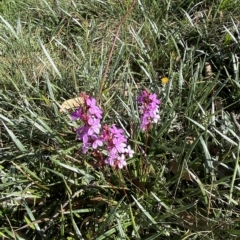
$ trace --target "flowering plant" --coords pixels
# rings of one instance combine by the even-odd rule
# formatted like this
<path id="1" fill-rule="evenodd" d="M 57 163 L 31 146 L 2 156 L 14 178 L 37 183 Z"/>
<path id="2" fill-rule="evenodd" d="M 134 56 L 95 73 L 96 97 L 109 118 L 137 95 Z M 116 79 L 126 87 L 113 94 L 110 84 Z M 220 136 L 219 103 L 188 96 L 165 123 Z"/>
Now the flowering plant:
<path id="1" fill-rule="evenodd" d="M 102 155 L 99 154 L 100 150 L 102 153 L 104 149 L 107 155 L 103 163 L 120 169 L 126 166 L 126 156 L 132 157 L 134 152 L 128 144 L 127 146 L 127 139 L 124 135 L 124 130 L 117 128 L 114 124 L 111 126 L 105 125 L 101 125 L 102 114 L 102 110 L 96 105 L 96 99 L 90 97 L 84 93 L 80 94 L 84 101 L 84 105 L 72 113 L 72 120 L 80 120 L 83 122 L 83 126 L 80 126 L 76 131 L 79 140 L 83 141 L 82 150 L 85 154 L 90 148 L 94 156 L 98 156 L 100 158 Z"/>
<path id="2" fill-rule="evenodd" d="M 160 100 L 158 100 L 156 94 L 150 94 L 147 90 L 143 90 L 141 95 L 137 98 L 137 101 L 139 105 L 141 115 L 140 120 L 140 128 L 143 130 L 148 130 L 152 123 L 157 123 L 160 118 L 159 113 L 159 108 Z"/>
<path id="3" fill-rule="evenodd" d="M 96 105 L 96 99 L 91 97 L 84 93 L 81 93 L 80 96 L 83 100 L 83 105 L 71 114 L 72 120 L 82 120 L 83 125 L 79 126 L 76 131 L 78 139 L 82 141 L 82 152 L 85 153 L 90 149 L 93 156 L 99 160 L 99 164 L 102 165 L 102 163 L 120 169 L 127 165 L 126 160 L 127 157 L 133 157 L 134 152 L 128 144 L 128 139 L 125 137 L 123 129 L 117 128 L 115 124 L 110 126 L 101 124 L 102 116 L 103 111 Z M 141 95 L 136 99 L 140 107 L 140 111 L 141 115 L 140 120 L 140 128 L 145 131 L 149 129 L 152 123 L 156 123 L 160 119 L 159 112 L 159 106 L 160 102 L 157 98 L 156 94 L 151 94 L 146 90 L 144 90 Z"/>

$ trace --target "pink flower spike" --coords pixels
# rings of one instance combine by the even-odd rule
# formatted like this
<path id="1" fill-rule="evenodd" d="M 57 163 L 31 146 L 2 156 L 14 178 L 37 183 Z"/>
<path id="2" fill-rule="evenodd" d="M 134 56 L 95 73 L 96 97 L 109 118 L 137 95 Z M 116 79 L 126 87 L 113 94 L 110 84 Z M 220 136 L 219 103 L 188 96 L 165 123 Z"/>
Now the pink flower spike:
<path id="1" fill-rule="evenodd" d="M 160 118 L 159 113 L 159 104 L 161 103 L 159 99 L 157 99 L 157 95 L 155 94 L 151 94 L 147 91 L 145 89 L 137 99 L 137 103 L 138 102 L 141 115 L 140 118 L 140 128 L 145 131 L 150 127 L 152 123 L 157 123 Z"/>

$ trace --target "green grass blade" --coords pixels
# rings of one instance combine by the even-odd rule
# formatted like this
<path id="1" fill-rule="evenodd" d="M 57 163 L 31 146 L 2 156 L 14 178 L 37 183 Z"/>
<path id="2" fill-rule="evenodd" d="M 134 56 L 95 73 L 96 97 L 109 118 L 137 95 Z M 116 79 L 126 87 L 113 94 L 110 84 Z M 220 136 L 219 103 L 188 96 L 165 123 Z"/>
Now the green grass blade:
<path id="1" fill-rule="evenodd" d="M 12 140 L 15 144 L 18 149 L 22 152 L 26 152 L 26 148 L 24 146 L 13 132 L 13 131 L 8 128 L 4 123 L 5 122 L 1 121 L 4 127 L 8 133 Z"/>

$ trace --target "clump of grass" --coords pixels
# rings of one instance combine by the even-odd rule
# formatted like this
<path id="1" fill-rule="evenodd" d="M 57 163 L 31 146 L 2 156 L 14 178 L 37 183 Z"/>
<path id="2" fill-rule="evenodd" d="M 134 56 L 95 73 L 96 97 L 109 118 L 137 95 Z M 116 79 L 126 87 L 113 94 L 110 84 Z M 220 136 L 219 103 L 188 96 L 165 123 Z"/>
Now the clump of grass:
<path id="1" fill-rule="evenodd" d="M 239 33 L 238 29 L 239 15 L 234 1 L 187 1 L 183 4 L 176 0 L 163 2 L 146 0 L 136 1 L 133 9 L 126 15 L 133 2 L 105 1 L 88 1 L 84 3 L 73 1 L 19 1 L 2 1 L 0 5 L 1 12 L 0 25 L 1 32 L 0 57 L 2 63 L 0 67 L 0 196 L 0 235 L 7 239 L 195 239 L 239 239 L 238 213 L 239 209 L 239 113 Z M 124 129 L 135 151 L 134 157 L 122 171 L 108 167 L 98 168 L 94 165 L 95 159 L 81 152 L 81 142 L 76 140 L 75 131 L 77 126 L 70 118 L 70 112 L 61 113 L 58 109 L 64 100 L 77 97 L 81 91 L 99 98 L 104 114 L 104 122 L 115 123 Z M 139 119 L 136 102 L 139 91 L 146 88 L 157 94 L 162 103 L 160 113 L 161 121 L 146 134 L 138 129 Z M 109 59 L 109 53 L 115 39 L 113 55 Z M 106 72 L 107 61 L 110 65 Z"/>

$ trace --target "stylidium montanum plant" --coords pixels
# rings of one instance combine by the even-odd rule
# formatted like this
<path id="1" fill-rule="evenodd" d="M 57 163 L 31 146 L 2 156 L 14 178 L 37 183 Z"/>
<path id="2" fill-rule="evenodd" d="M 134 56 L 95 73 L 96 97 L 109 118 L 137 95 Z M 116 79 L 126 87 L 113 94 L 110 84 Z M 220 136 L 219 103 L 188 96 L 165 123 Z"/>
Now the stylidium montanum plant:
<path id="1" fill-rule="evenodd" d="M 72 120 L 80 120 L 83 122 L 83 126 L 78 127 L 76 131 L 78 139 L 83 142 L 82 148 L 82 152 L 85 153 L 89 150 L 91 150 L 93 156 L 99 160 L 100 166 L 104 161 L 104 164 L 112 166 L 120 169 L 126 166 L 126 157 L 132 157 L 134 152 L 131 148 L 127 143 L 127 139 L 124 135 L 123 129 L 117 128 L 114 124 L 111 126 L 105 125 L 101 125 L 102 114 L 102 110 L 96 105 L 96 99 L 89 96 L 82 92 L 80 96 L 84 99 L 84 105 L 72 113 Z"/>
<path id="2" fill-rule="evenodd" d="M 85 153 L 90 149 L 93 156 L 98 159 L 99 165 L 109 165 L 113 167 L 121 169 L 127 165 L 126 158 L 130 158 L 133 157 L 134 152 L 128 144 L 127 141 L 128 141 L 124 134 L 124 130 L 120 128 L 117 128 L 115 124 L 110 126 L 101 124 L 102 115 L 102 111 L 96 104 L 96 99 L 91 97 L 84 93 L 79 94 L 83 99 L 83 105 L 71 114 L 72 120 L 82 120 L 83 125 L 79 126 L 76 131 L 78 139 L 83 142 L 82 148 L 82 152 Z M 157 123 L 160 117 L 159 114 L 159 108 L 160 100 L 158 100 L 156 94 L 151 94 L 145 89 L 137 99 L 140 109 L 140 128 L 145 131 L 149 129 L 152 123 Z"/>
<path id="3" fill-rule="evenodd" d="M 143 90 L 140 96 L 138 96 L 137 100 L 140 110 L 140 128 L 145 131 L 149 131 L 148 130 L 152 124 L 153 123 L 157 123 L 160 118 L 159 113 L 159 108 L 160 100 L 157 99 L 157 95 L 155 94 L 150 94 L 147 90 Z"/>

